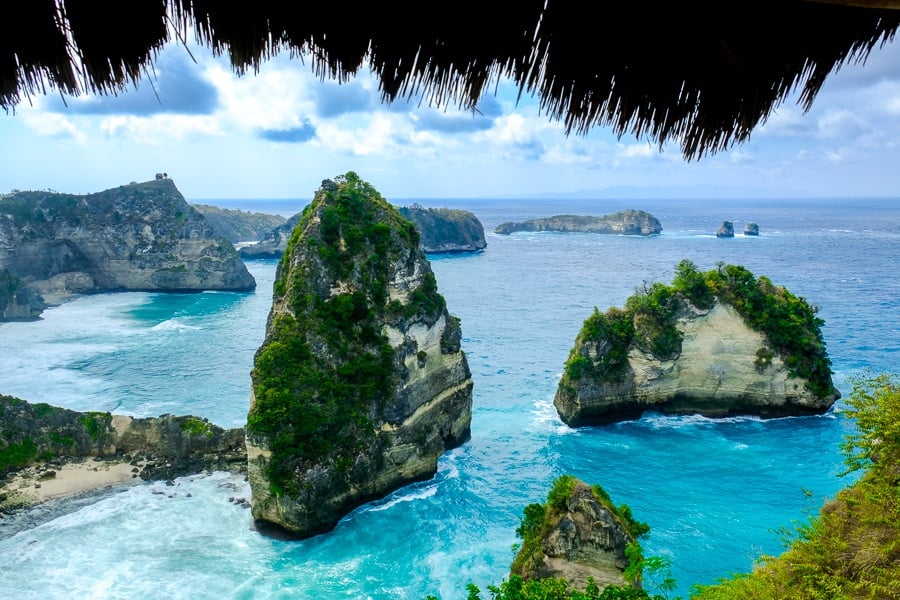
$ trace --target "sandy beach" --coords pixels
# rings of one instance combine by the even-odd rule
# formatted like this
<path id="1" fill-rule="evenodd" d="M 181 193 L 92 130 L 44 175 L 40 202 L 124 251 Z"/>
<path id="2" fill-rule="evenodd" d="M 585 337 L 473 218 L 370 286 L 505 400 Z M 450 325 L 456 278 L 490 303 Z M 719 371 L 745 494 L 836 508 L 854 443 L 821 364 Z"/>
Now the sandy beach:
<path id="1" fill-rule="evenodd" d="M 30 507 L 50 500 L 68 497 L 112 486 L 141 481 L 138 476 L 141 465 L 136 466 L 122 460 L 97 460 L 89 458 L 78 461 L 74 461 L 52 466 L 43 465 L 22 470 L 12 475 L 0 485 L 0 511 Z"/>

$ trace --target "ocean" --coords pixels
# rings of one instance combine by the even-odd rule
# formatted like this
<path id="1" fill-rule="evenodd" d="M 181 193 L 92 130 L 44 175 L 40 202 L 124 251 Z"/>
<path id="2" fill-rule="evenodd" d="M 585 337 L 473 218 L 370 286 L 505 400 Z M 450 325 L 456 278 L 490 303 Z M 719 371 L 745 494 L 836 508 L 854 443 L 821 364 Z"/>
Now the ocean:
<path id="1" fill-rule="evenodd" d="M 418 200 L 423 206 L 463 208 L 474 212 L 487 231 L 488 248 L 479 254 L 428 256 L 451 313 L 461 318 L 463 342 L 474 380 L 472 440 L 442 457 L 436 476 L 355 510 L 331 532 L 302 542 L 267 538 L 254 531 L 250 512 L 238 502 L 251 494 L 244 479 L 223 472 L 139 485 L 43 510 L 30 529 L 0 536 L 0 587 L 4 597 L 20 599 L 79 598 L 318 598 L 421 599 L 430 593 L 446 600 L 465 598 L 468 582 L 485 589 L 508 575 L 520 517 L 527 503 L 543 501 L 554 479 L 565 473 L 602 486 L 652 529 L 642 543 L 647 553 L 669 559 L 679 595 L 687 597 L 691 587 L 749 570 L 760 556 L 781 553 L 786 535 L 850 481 L 842 476 L 841 440 L 853 428 L 837 407 L 823 416 L 784 419 L 676 417 L 647 413 L 641 419 L 609 426 L 570 429 L 560 421 L 551 402 L 569 350 L 583 322 L 593 310 L 619 306 L 645 282 L 671 282 L 678 261 L 689 258 L 704 272 L 721 262 L 742 265 L 818 306 L 837 387 L 846 395 L 855 376 L 900 370 L 900 199 L 847 199 L 811 200 Z M 244 424 L 253 356 L 263 339 L 276 265 L 271 259 L 247 262 L 258 283 L 256 292 L 178 294 L 126 293 L 86 296 L 47 311 L 39 322 L 0 324 L 0 393 L 79 410 L 100 410 L 132 415 L 195 414 L 228 428 Z M 661 219 L 663 234 L 651 237 L 543 233 L 501 236 L 491 233 L 498 223 L 557 214 L 606 214 L 627 208 L 645 209 Z M 307 202 L 202 200 L 208 204 L 291 215 Z M 718 240 L 713 232 L 725 220 L 733 220 L 737 236 Z M 759 223 L 759 238 L 741 236 L 745 221 Z"/>

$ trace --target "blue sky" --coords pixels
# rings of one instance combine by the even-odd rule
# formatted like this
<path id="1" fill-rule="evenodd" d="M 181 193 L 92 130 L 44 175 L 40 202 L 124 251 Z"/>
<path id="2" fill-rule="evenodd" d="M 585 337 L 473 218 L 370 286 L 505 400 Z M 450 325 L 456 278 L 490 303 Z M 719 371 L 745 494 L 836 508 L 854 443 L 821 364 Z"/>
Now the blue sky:
<path id="1" fill-rule="evenodd" d="M 160 53 L 150 74 L 140 85 L 114 97 L 62 97 L 57 93 L 29 97 L 7 114 L 0 113 L 0 136 L 4 148 L 0 193 L 18 189 L 49 189 L 72 193 L 88 193 L 151 178 L 158 171 L 167 172 L 190 201 L 245 198 L 310 198 L 322 180 L 353 169 L 389 199 L 556 196 L 657 198 L 703 196 L 749 197 L 900 196 L 900 42 L 874 51 L 865 65 L 848 65 L 830 77 L 808 114 L 792 100 L 784 103 L 746 143 L 698 161 L 685 161 L 674 144 L 660 149 L 651 142 L 628 136 L 618 139 L 607 129 L 594 129 L 587 135 L 565 135 L 562 125 L 540 114 L 533 98 L 516 101 L 515 89 L 501 80 L 496 95 L 484 97 L 476 114 L 416 101 L 382 105 L 374 78 L 365 71 L 345 84 L 317 80 L 308 61 L 279 56 L 264 64 L 259 73 L 237 77 L 224 59 L 203 48 L 170 45 Z"/>

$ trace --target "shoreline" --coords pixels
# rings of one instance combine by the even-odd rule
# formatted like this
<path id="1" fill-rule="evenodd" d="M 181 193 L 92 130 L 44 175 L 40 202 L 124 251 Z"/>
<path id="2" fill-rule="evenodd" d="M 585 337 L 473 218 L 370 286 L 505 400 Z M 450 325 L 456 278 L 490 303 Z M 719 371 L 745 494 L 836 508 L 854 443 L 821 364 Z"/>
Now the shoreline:
<path id="1" fill-rule="evenodd" d="M 10 474 L 0 483 L 0 516 L 26 509 L 51 501 L 133 482 L 143 482 L 139 474 L 146 461 L 130 461 L 124 458 L 103 459 L 99 458 L 76 458 L 62 461 L 53 461 L 28 467 Z"/>
<path id="2" fill-rule="evenodd" d="M 106 459 L 87 457 L 53 461 L 31 466 L 7 475 L 0 483 L 0 540 L 34 528 L 57 517 L 93 503 L 104 497 L 147 482 L 138 475 L 144 461 L 130 461 L 124 458 Z"/>

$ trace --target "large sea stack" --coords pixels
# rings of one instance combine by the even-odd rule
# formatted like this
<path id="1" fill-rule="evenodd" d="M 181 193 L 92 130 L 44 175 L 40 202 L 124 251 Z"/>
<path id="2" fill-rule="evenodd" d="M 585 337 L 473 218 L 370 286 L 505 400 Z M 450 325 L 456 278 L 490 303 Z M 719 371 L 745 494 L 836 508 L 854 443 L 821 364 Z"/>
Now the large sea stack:
<path id="1" fill-rule="evenodd" d="M 703 274 L 689 261 L 680 262 L 672 286 L 658 283 L 645 287 L 628 300 L 624 309 L 613 308 L 603 314 L 597 310 L 585 321 L 568 358 L 554 401 L 561 419 L 569 425 L 601 424 L 636 418 L 648 410 L 679 414 L 694 413 L 714 417 L 743 414 L 773 417 L 819 414 L 828 410 L 840 395 L 831 379 L 830 363 L 820 327 L 824 324 L 812 306 L 802 299 L 737 265 L 724 265 Z"/>
<path id="2" fill-rule="evenodd" d="M 230 242 L 216 235 L 203 216 L 187 203 L 171 179 L 166 178 L 127 185 L 88 195 L 78 195 L 41 191 L 16 192 L 0 198 L 0 265 L 52 303 L 73 294 L 116 291 L 190 291 L 213 290 L 246 291 L 255 289 L 255 282 Z"/>
<path id="3" fill-rule="evenodd" d="M 256 354 L 247 429 L 248 470 L 252 493 L 252 513 L 259 524 L 302 538 L 331 530 L 351 509 L 409 483 L 434 475 L 439 455 L 469 440 L 473 381 L 462 348 L 459 322 L 448 313 L 430 265 L 421 249 L 416 228 L 353 172 L 325 181 L 303 213 L 278 267 L 265 341 Z"/>

